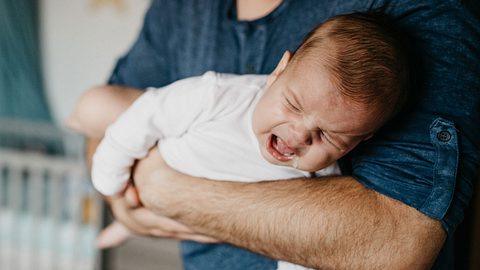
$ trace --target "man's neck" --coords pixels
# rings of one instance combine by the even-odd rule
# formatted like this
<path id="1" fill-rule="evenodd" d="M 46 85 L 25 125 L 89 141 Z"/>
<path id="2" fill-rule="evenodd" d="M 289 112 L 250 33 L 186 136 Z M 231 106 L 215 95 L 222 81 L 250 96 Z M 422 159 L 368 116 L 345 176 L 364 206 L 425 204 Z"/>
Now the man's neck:
<path id="1" fill-rule="evenodd" d="M 258 19 L 263 17 L 267 15 L 271 12 L 282 3 L 282 0 L 236 0 L 237 15 L 237 19 L 241 21 L 250 21 Z"/>

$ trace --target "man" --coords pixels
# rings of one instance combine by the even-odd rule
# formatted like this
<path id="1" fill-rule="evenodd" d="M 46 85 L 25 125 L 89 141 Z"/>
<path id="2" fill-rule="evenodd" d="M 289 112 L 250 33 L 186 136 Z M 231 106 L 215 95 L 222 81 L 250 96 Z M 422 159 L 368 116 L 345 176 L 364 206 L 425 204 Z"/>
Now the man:
<path id="1" fill-rule="evenodd" d="M 356 10 L 363 11 L 380 8 L 395 19 L 401 28 L 412 35 L 412 43 L 417 60 L 418 76 L 415 91 L 419 93 L 411 111 L 402 115 L 344 160 L 352 176 L 320 179 L 316 181 L 293 180 L 280 182 L 252 183 L 213 182 L 180 174 L 168 168 L 155 152 L 139 164 L 134 177 L 141 200 L 146 207 L 140 207 L 130 200 L 113 200 L 112 207 L 117 218 L 134 232 L 184 239 L 227 242 L 276 259 L 285 260 L 315 268 L 392 269 L 421 269 L 431 267 L 448 236 L 452 236 L 471 197 L 473 177 L 479 164 L 480 113 L 479 44 L 480 24 L 461 3 L 425 1 L 421 2 L 399 1 L 330 1 L 322 3 L 315 1 L 154 1 L 146 17 L 144 28 L 133 48 L 117 65 L 110 83 L 137 87 L 160 86 L 184 77 L 200 74 L 207 70 L 236 73 L 269 73 L 284 50 L 293 50 L 308 29 L 331 16 Z M 273 265 L 268 258 L 235 255 L 242 251 L 223 245 L 204 245 L 187 242 L 184 246 L 185 267 L 200 269 L 245 269 L 254 264 L 266 270 Z M 451 262 L 446 250 L 439 257 L 435 268 L 448 267 Z M 232 55 L 239 57 L 232 61 Z"/>

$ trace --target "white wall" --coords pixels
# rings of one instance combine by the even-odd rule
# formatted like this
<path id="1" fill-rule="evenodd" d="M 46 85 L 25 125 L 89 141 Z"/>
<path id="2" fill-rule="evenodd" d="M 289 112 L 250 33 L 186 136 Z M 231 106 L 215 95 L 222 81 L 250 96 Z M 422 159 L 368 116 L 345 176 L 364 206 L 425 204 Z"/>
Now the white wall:
<path id="1" fill-rule="evenodd" d="M 92 86 L 104 83 L 107 79 L 117 58 L 124 54 L 134 41 L 142 24 L 145 12 L 150 0 L 40 0 L 41 32 L 43 71 L 48 100 L 56 121 L 61 125 L 72 109 L 77 98 L 87 89 Z M 114 3 L 123 3 L 123 9 L 118 9 Z M 97 6 L 92 5 L 99 2 Z"/>

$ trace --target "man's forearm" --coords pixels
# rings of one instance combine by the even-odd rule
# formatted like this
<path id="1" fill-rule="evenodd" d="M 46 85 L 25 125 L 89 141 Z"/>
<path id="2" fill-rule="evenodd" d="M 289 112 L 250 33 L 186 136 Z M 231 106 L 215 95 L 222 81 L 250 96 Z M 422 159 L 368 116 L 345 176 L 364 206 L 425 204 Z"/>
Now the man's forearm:
<path id="1" fill-rule="evenodd" d="M 332 177 L 319 180 L 294 180 L 256 183 L 238 183 L 203 180 L 179 174 L 173 175 L 155 175 L 151 180 L 143 182 L 139 188 L 142 201 L 147 207 L 187 225 L 196 231 L 277 259 L 285 260 L 311 267 L 325 269 L 423 269 L 431 266 L 444 240 L 445 234 L 439 223 L 421 214 L 416 210 L 365 188 L 350 177 Z"/>

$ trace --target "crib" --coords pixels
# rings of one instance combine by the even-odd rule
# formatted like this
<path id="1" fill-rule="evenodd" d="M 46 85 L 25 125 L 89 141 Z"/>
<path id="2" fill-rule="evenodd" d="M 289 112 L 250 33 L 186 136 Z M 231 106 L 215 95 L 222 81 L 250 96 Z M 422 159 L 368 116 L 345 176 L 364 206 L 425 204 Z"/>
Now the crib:
<path id="1" fill-rule="evenodd" d="M 47 270 L 80 269 L 85 270 L 98 268 L 98 251 L 94 248 L 95 238 L 100 226 L 100 203 L 90 184 L 83 160 L 83 141 L 81 137 L 73 135 L 49 125 L 0 119 L 0 269 L 17 270 L 29 269 Z"/>

